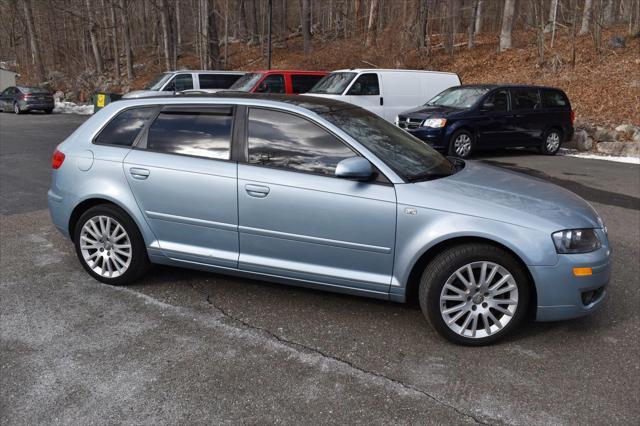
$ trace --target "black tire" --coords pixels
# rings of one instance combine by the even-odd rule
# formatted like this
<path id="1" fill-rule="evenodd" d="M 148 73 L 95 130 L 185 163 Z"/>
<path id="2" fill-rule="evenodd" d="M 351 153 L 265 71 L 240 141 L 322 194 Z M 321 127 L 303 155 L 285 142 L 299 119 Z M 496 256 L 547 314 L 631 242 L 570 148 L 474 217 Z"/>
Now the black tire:
<path id="1" fill-rule="evenodd" d="M 466 130 L 458 130 L 451 136 L 449 144 L 449 155 L 465 159 L 470 157 L 474 151 L 475 143 L 472 133 Z M 457 148 L 456 145 L 456 140 L 465 138 L 458 143 L 465 144 Z M 464 143 L 468 140 L 468 145 Z"/>
<path id="2" fill-rule="evenodd" d="M 450 341 L 460 345 L 477 346 L 490 344 L 507 336 L 520 325 L 526 316 L 530 298 L 531 284 L 526 272 L 518 261 L 508 252 L 491 244 L 477 243 L 472 243 L 450 247 L 439 254 L 427 265 L 422 275 L 419 288 L 419 301 L 422 312 L 437 332 Z M 496 326 L 497 331 L 487 336 L 473 337 L 464 336 L 450 328 L 445 320 L 441 311 L 441 304 L 454 303 L 440 300 L 443 289 L 448 280 L 453 277 L 456 271 L 474 262 L 488 262 L 502 266 L 514 278 L 517 289 L 517 302 L 512 315 L 504 316 L 490 306 L 486 308 L 481 292 L 474 295 L 481 298 L 477 303 L 473 293 L 460 296 L 464 299 L 462 303 L 469 306 L 468 313 L 461 316 L 456 325 L 463 327 L 467 315 L 473 318 L 473 314 L 478 317 L 478 324 L 488 316 L 481 316 L 480 312 L 490 311 L 495 318 L 508 320 L 507 324 L 498 329 L 496 323 L 491 323 L 491 327 Z M 505 300 L 500 295 L 494 299 L 486 298 L 489 303 L 493 300 Z M 491 320 L 485 319 L 489 325 Z M 445 305 L 445 310 L 450 306 Z"/>
<path id="3" fill-rule="evenodd" d="M 22 109 L 21 111 L 19 104 L 16 102 L 14 102 L 14 113 L 18 115 L 22 113 Z"/>
<path id="4" fill-rule="evenodd" d="M 556 155 L 560 148 L 562 141 L 562 133 L 558 130 L 553 128 L 546 131 L 543 137 L 542 143 L 540 149 L 541 153 L 545 155 Z"/>
<path id="5" fill-rule="evenodd" d="M 80 262 L 87 272 L 97 280 L 110 285 L 127 285 L 134 282 L 143 276 L 149 269 L 151 265 L 148 258 L 144 241 L 140 232 L 136 224 L 126 212 L 117 206 L 110 204 L 100 204 L 89 209 L 81 215 L 74 230 L 74 240 L 76 253 Z M 122 274 L 116 277 L 108 277 L 95 272 L 85 259 L 81 245 L 81 236 L 84 225 L 91 219 L 99 216 L 107 217 L 114 220 L 123 227 L 128 237 L 131 245 L 130 253 L 131 253 L 129 266 Z M 114 251 L 113 256 L 117 255 L 112 247 Z M 110 263 L 115 264 L 115 260 Z M 101 252 L 105 252 L 102 248 Z M 105 268 L 103 263 L 102 268 Z"/>

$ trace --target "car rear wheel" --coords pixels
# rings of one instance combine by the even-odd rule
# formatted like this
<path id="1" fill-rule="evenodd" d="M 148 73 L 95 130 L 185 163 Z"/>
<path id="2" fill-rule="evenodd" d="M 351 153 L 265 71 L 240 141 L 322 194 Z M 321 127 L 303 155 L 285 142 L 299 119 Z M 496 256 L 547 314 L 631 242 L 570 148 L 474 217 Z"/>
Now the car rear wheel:
<path id="1" fill-rule="evenodd" d="M 21 110 L 19 105 L 16 101 L 14 104 L 14 113 L 17 114 L 21 114 L 22 112 L 22 110 Z"/>
<path id="2" fill-rule="evenodd" d="M 449 154 L 461 158 L 468 158 L 473 151 L 473 147 L 474 143 L 473 139 L 473 135 L 469 132 L 465 130 L 462 130 L 455 132 L 451 138 L 449 146 Z"/>
<path id="3" fill-rule="evenodd" d="M 551 129 L 546 132 L 543 140 L 543 144 L 541 148 L 542 153 L 546 155 L 555 155 L 559 150 L 561 143 L 561 136 L 560 132 L 554 129 Z"/>
<path id="4" fill-rule="evenodd" d="M 77 223 L 74 235 L 76 253 L 81 263 L 87 272 L 96 279 L 102 282 L 113 285 L 124 285 L 132 283 L 143 275 L 150 266 L 143 238 L 133 220 L 121 209 L 112 205 L 98 205 L 87 210 L 80 218 Z"/>
<path id="5" fill-rule="evenodd" d="M 530 295 L 530 286 L 528 277 L 520 264 L 511 254 L 500 248 L 489 244 L 474 243 L 456 246 L 447 249 L 435 257 L 425 269 L 420 282 L 419 293 L 420 306 L 424 314 L 435 329 L 448 340 L 458 344 L 476 346 L 488 344 L 503 338 L 517 328 L 525 317 Z"/>

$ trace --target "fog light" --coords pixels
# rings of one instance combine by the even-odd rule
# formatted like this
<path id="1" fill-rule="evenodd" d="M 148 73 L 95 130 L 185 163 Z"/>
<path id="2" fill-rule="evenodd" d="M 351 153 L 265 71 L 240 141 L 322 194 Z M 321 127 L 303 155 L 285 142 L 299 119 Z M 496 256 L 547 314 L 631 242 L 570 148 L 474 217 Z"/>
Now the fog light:
<path id="1" fill-rule="evenodd" d="M 574 276 L 588 276 L 592 275 L 592 268 L 590 267 L 575 267 L 574 266 L 573 271 Z"/>

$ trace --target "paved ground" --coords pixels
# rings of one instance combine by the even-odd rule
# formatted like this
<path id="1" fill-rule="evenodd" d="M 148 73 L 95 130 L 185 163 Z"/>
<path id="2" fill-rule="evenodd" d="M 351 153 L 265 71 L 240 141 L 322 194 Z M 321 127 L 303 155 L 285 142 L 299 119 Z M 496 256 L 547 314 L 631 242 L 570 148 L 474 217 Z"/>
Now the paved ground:
<path id="1" fill-rule="evenodd" d="M 481 160 L 538 176 L 571 189 L 594 204 L 608 225 L 615 256 L 609 300 L 599 314 L 579 320 L 548 324 L 530 324 L 503 344 L 484 348 L 463 348 L 446 343 L 431 330 L 416 305 L 402 305 L 171 268 L 156 268 L 143 282 L 128 288 L 107 287 L 89 278 L 80 267 L 70 245 L 52 227 L 45 209 L 51 151 L 85 118 L 71 115 L 58 116 L 1 114 L 0 119 L 0 409 L 3 424 L 66 423 L 326 423 L 387 424 L 391 423 L 588 424 L 638 424 L 640 420 L 640 234 L 640 166 L 564 157 L 551 158 L 519 152 L 485 154 Z"/>

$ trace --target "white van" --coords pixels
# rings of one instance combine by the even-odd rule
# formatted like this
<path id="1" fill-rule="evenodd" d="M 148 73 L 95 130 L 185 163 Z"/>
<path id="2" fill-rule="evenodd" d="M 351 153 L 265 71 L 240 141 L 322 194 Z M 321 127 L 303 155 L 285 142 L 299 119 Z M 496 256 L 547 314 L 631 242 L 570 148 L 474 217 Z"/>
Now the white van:
<path id="1" fill-rule="evenodd" d="M 123 98 L 140 98 L 163 95 L 171 95 L 177 92 L 189 90 L 220 89 L 227 89 L 246 73 L 239 71 L 184 70 L 167 72 L 160 74 L 153 80 L 142 90 L 131 91 L 124 95 Z"/>
<path id="2" fill-rule="evenodd" d="M 444 90 L 461 84 L 459 77 L 456 73 L 411 70 L 393 69 L 347 69 L 332 72 L 317 83 L 306 95 L 330 98 L 340 100 L 360 106 L 377 114 L 393 123 L 397 114 L 423 104 Z"/>

